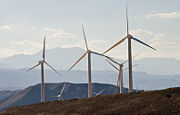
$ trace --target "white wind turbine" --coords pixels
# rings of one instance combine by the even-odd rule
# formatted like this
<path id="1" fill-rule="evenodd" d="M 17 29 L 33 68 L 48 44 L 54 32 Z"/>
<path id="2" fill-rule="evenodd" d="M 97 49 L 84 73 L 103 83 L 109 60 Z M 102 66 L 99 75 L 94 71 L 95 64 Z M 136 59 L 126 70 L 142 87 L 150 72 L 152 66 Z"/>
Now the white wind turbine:
<path id="1" fill-rule="evenodd" d="M 91 92 L 97 96 L 101 94 L 105 89 L 102 90 L 97 93 L 95 92 Z"/>
<path id="2" fill-rule="evenodd" d="M 59 95 L 57 96 L 59 100 L 63 100 L 63 99 L 62 95 L 66 86 L 66 82 L 65 81 L 61 91 Z"/>
<path id="3" fill-rule="evenodd" d="M 59 76 L 61 74 L 57 71 L 45 61 L 45 45 L 46 37 L 44 37 L 43 48 L 43 55 L 42 53 L 43 60 L 40 60 L 39 63 L 26 71 L 27 72 L 31 70 L 40 65 L 41 65 L 41 102 L 44 102 L 45 101 L 45 97 L 44 84 L 44 64 L 45 64 L 55 71 Z"/>
<path id="4" fill-rule="evenodd" d="M 122 39 L 115 44 L 103 53 L 104 55 L 106 53 L 121 43 L 127 39 L 128 39 L 128 57 L 129 71 L 129 92 L 132 92 L 133 90 L 133 83 L 132 68 L 132 61 L 131 56 L 132 58 L 131 45 L 131 39 L 136 41 L 154 50 L 156 50 L 156 49 L 147 44 L 136 38 L 135 38 L 130 34 L 129 33 L 128 17 L 127 8 L 127 4 L 126 6 L 126 16 L 127 30 L 127 35 Z"/>
<path id="5" fill-rule="evenodd" d="M 86 37 L 83 25 L 82 24 L 82 29 L 85 43 L 86 47 L 86 52 L 74 63 L 68 71 L 70 70 L 78 63 L 86 56 L 87 53 L 88 57 L 88 97 L 92 97 L 92 90 L 91 75 L 91 53 L 94 54 L 106 57 L 109 57 L 102 54 L 89 50 L 88 45 L 86 38 Z"/>
<path id="6" fill-rule="evenodd" d="M 64 84 L 59 95 L 55 96 L 51 96 L 53 97 L 57 97 L 59 101 L 62 100 L 64 100 L 62 96 L 62 95 L 64 91 L 66 86 L 66 82 L 64 82 Z"/>
<path id="7" fill-rule="evenodd" d="M 109 61 L 107 59 L 106 61 L 113 67 L 117 70 L 119 71 L 118 79 L 117 84 L 118 87 L 120 87 L 120 93 L 123 93 L 123 66 L 124 62 L 122 63 L 121 64 L 115 61 L 110 58 L 108 59 L 110 60 L 116 64 L 120 66 L 118 67 L 121 69 L 119 69 Z"/>
<path id="8" fill-rule="evenodd" d="M 109 61 L 107 59 L 106 61 L 119 72 L 117 83 L 117 86 L 120 87 L 120 93 L 123 93 L 124 86 L 123 85 L 123 71 L 127 70 L 129 68 L 127 68 L 123 70 L 123 68 L 124 64 L 128 61 L 124 61 L 123 63 L 119 63 L 111 58 L 107 58 L 116 64 L 119 65 L 119 69 L 113 64 Z M 131 66 L 133 67 L 138 66 L 136 65 L 138 64 Z M 135 57 L 135 56 L 134 55 L 134 57 Z"/>

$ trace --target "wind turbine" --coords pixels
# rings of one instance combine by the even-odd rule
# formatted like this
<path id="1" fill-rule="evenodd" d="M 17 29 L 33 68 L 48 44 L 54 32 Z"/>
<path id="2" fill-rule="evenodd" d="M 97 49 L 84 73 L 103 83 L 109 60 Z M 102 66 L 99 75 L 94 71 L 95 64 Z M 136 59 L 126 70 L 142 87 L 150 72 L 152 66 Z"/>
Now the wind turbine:
<path id="1" fill-rule="evenodd" d="M 64 100 L 62 96 L 63 93 L 66 86 L 66 82 L 64 82 L 64 84 L 59 95 L 55 96 L 51 96 L 53 97 L 57 97 L 59 101 L 62 100 Z"/>
<path id="2" fill-rule="evenodd" d="M 123 87 L 124 89 L 123 84 L 123 71 L 127 70 L 129 68 L 127 68 L 123 70 L 123 68 L 124 64 L 128 61 L 124 61 L 123 63 L 119 63 L 111 58 L 107 58 L 111 61 L 106 60 L 107 62 L 119 72 L 117 83 L 117 86 L 121 87 L 120 88 L 120 93 L 123 93 Z M 109 61 L 115 62 L 114 63 L 118 65 L 119 65 L 119 69 L 113 64 Z M 133 65 L 133 67 L 138 65 L 136 64 L 137 65 Z M 137 55 L 133 56 L 134 57 Z"/>
<path id="3" fill-rule="evenodd" d="M 121 63 L 121 64 L 117 62 L 110 58 L 108 59 L 110 60 L 116 64 L 120 66 L 118 67 L 121 69 L 119 69 L 109 61 L 107 59 L 106 61 L 113 67 L 117 70 L 119 71 L 118 79 L 117 84 L 118 87 L 119 85 L 120 89 L 120 93 L 123 93 L 123 64 L 126 62 Z"/>
<path id="4" fill-rule="evenodd" d="M 82 26 L 83 35 L 86 47 L 86 52 L 72 65 L 68 71 L 69 71 L 78 63 L 87 55 L 88 55 L 88 97 L 92 97 L 92 90 L 91 75 L 91 53 L 94 54 L 106 57 L 106 58 L 109 57 L 102 54 L 89 50 L 88 45 L 86 38 L 86 36 L 83 25 Z"/>
<path id="5" fill-rule="evenodd" d="M 95 92 L 91 92 L 97 96 L 101 94 L 105 89 L 102 90 L 97 93 Z"/>
<path id="6" fill-rule="evenodd" d="M 31 70 L 40 65 L 41 65 L 41 102 L 44 102 L 45 101 L 45 97 L 44 84 L 44 64 L 45 64 L 51 68 L 53 70 L 59 75 L 62 75 L 60 73 L 51 66 L 45 61 L 45 45 L 46 37 L 44 37 L 43 48 L 43 55 L 42 53 L 43 60 L 40 60 L 39 63 L 26 71 L 27 72 Z"/>
<path id="7" fill-rule="evenodd" d="M 132 68 L 132 62 L 131 55 L 132 57 L 131 46 L 131 39 L 136 41 L 137 42 L 138 42 L 154 50 L 156 50 L 156 49 L 145 43 L 138 39 L 134 37 L 130 34 L 129 33 L 128 17 L 127 8 L 127 3 L 126 5 L 126 16 L 127 30 L 127 35 L 122 39 L 115 44 L 103 53 L 104 55 L 106 53 L 121 43 L 127 39 L 128 39 L 128 57 L 129 71 L 129 92 L 132 92 L 133 90 L 133 83 Z"/>
<path id="8" fill-rule="evenodd" d="M 59 100 L 63 100 L 62 93 L 63 93 L 66 86 L 66 82 L 65 81 L 62 89 L 59 95 L 57 96 Z"/>

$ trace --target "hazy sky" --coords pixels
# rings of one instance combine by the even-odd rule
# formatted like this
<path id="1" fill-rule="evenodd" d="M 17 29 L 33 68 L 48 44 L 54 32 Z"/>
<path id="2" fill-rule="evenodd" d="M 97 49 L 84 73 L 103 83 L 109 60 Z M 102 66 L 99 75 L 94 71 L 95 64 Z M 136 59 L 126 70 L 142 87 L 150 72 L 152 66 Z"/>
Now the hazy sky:
<path id="1" fill-rule="evenodd" d="M 100 52 L 104 51 L 126 35 L 125 8 L 126 1 L 128 4 L 129 22 L 130 33 L 134 36 L 156 48 L 159 51 L 154 51 L 132 40 L 133 48 L 133 53 L 140 53 L 141 55 L 136 58 L 159 57 L 164 57 L 180 59 L 180 10 L 180 0 L 27 0 L 0 0 L 0 38 L 0 57 L 6 57 L 21 53 L 30 54 L 40 51 L 42 48 L 42 44 L 44 33 L 47 37 L 47 47 L 48 49 L 56 47 L 77 47 L 86 48 L 83 39 L 81 27 L 82 22 L 84 25 L 90 49 Z M 122 45 L 118 46 L 107 54 L 117 58 L 127 58 L 127 40 Z"/>

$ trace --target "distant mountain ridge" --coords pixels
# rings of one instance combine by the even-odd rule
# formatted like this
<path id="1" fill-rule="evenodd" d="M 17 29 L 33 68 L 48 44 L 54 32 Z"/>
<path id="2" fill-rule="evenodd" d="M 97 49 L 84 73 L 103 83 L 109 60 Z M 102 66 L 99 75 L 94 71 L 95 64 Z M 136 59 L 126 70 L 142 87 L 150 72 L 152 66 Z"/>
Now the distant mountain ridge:
<path id="1" fill-rule="evenodd" d="M 14 91 L 5 90 L 1 91 L 0 92 L 0 101 L 5 99 L 11 96 L 17 92 L 18 91 Z"/>
<path id="2" fill-rule="evenodd" d="M 28 72 L 24 72 L 28 69 L 18 69 L 12 70 L 0 69 L 0 90 L 11 90 L 24 89 L 24 88 L 41 82 L 40 71 L 40 67 L 36 69 Z M 171 87 L 175 87 L 180 86 L 180 74 L 174 75 L 154 75 L 148 74 L 144 72 L 133 72 L 133 78 L 134 82 L 133 84 L 135 89 L 153 90 L 156 89 L 163 89 Z M 87 71 L 85 71 L 75 70 L 71 71 L 57 70 L 63 75 L 59 76 L 53 71 L 51 70 L 45 70 L 45 83 L 55 83 L 65 81 L 65 82 L 78 83 L 87 83 L 88 79 L 87 75 Z M 118 72 L 116 71 L 92 71 L 92 82 L 105 83 L 112 84 L 116 85 L 117 83 L 118 76 Z M 129 82 L 128 81 L 128 75 L 127 71 L 124 71 L 124 87 L 128 87 Z M 45 68 L 47 68 L 46 65 Z"/>
<path id="3" fill-rule="evenodd" d="M 30 104 L 39 103 L 40 101 L 41 93 L 40 95 L 41 88 L 41 84 L 39 84 L 32 86 L 28 87 L 23 90 L 17 92 L 11 96 L 3 100 L 0 100 L 0 110 L 1 112 L 5 109 L 9 107 L 21 105 L 26 105 Z M 66 83 L 66 86 L 64 91 L 62 95 L 65 100 L 73 99 L 78 98 L 86 98 L 87 96 L 87 84 L 80 84 Z M 61 83 L 46 83 L 45 86 L 45 93 L 46 101 L 47 101 L 58 100 L 56 99 L 58 98 L 53 96 L 57 96 L 60 92 L 64 84 L 63 82 Z M 109 94 L 118 94 L 119 92 L 119 87 L 109 84 L 92 83 L 92 89 L 94 92 L 98 92 L 102 90 L 105 90 L 101 93 L 106 95 Z M 129 90 L 126 88 L 124 88 L 124 92 L 126 92 Z M 95 96 L 94 93 L 93 95 Z"/>
<path id="4" fill-rule="evenodd" d="M 132 62 L 139 65 L 132 69 L 135 71 L 138 71 L 145 72 L 149 74 L 160 75 L 169 75 L 180 74 L 180 60 L 175 59 L 171 58 L 143 58 L 145 59 L 135 60 Z M 82 49 L 77 47 L 69 48 L 63 48 L 57 47 L 59 48 L 47 49 L 46 52 L 46 58 L 49 63 L 54 67 L 58 69 L 64 70 L 68 70 L 73 63 L 82 56 L 85 51 L 85 50 Z M 0 59 L 0 68 L 13 69 L 18 69 L 28 67 L 30 67 L 37 63 L 38 63 L 39 60 L 42 59 L 42 53 L 40 50 L 40 52 L 30 55 L 26 55 L 22 54 L 16 55 L 6 58 Z M 92 54 L 92 69 L 97 71 L 98 70 L 113 70 L 113 68 L 105 61 L 103 57 L 95 55 Z M 85 59 L 84 59 L 73 69 L 78 70 L 87 70 L 87 58 Z M 118 58 L 119 62 L 125 61 L 123 60 L 119 60 Z"/>

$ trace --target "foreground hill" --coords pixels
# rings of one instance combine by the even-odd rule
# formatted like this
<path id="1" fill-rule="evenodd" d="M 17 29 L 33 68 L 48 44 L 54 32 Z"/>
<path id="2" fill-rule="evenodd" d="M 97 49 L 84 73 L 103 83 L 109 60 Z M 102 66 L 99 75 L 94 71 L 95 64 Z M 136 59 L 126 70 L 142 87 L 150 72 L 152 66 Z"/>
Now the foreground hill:
<path id="1" fill-rule="evenodd" d="M 13 107 L 8 109 L 3 112 L 3 114 L 20 114 L 18 113 L 25 114 L 45 114 L 49 115 L 53 114 L 65 114 L 63 115 L 71 114 L 75 115 L 84 114 L 131 114 L 162 114 L 180 114 L 180 87 L 176 87 L 178 88 L 172 88 L 164 90 L 154 91 L 145 92 L 120 94 L 110 95 L 101 95 L 91 98 L 87 98 L 62 101 L 55 101 L 42 103 L 34 104 L 26 106 Z"/>
<path id="2" fill-rule="evenodd" d="M 26 105 L 38 103 L 40 102 L 41 94 L 41 84 L 36 84 L 38 85 L 31 86 L 15 93 L 11 96 L 10 96 L 3 100 L 0 100 L 0 112 L 1 112 L 7 108 L 15 106 Z M 66 83 L 66 86 L 64 91 L 62 95 L 65 100 L 68 100 L 76 98 L 86 98 L 87 96 L 87 89 L 88 87 L 86 83 L 76 84 L 70 83 Z M 50 101 L 57 100 L 57 97 L 54 96 L 56 96 L 60 93 L 62 88 L 64 84 L 64 82 L 60 83 L 46 83 L 45 86 L 45 93 L 46 101 Z M 93 92 L 94 92 L 98 93 L 99 91 L 104 90 L 102 93 L 103 94 L 118 94 L 119 92 L 119 87 L 109 84 L 93 83 L 92 86 Z M 129 90 L 126 88 L 124 88 L 124 92 L 126 92 Z"/>

